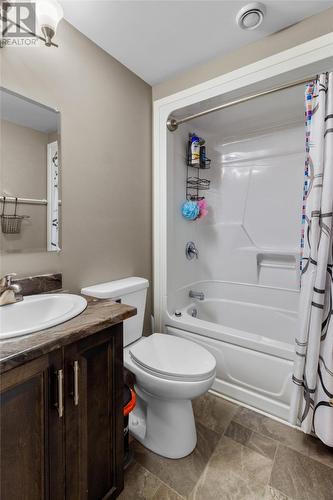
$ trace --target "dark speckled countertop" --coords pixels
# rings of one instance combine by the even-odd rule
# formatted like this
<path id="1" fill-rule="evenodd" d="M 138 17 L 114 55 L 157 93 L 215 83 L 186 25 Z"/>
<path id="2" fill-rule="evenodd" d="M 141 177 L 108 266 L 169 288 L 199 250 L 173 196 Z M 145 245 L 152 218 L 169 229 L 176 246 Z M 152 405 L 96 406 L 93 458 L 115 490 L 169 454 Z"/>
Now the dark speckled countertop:
<path id="1" fill-rule="evenodd" d="M 111 300 L 102 300 L 89 297 L 86 297 L 88 303 L 87 307 L 81 314 L 66 322 L 51 328 L 15 338 L 0 341 L 0 373 L 3 373 L 11 369 L 59 348 L 87 337 L 122 321 L 136 314 L 136 308 L 124 304 L 116 303 Z"/>

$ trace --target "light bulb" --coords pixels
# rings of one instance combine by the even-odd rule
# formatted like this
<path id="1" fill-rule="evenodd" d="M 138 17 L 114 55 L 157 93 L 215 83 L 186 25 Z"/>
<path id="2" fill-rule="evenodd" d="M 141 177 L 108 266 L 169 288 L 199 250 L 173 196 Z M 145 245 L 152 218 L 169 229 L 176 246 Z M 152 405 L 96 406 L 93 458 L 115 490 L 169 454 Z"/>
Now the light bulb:
<path id="1" fill-rule="evenodd" d="M 63 9 L 61 5 L 55 0 L 36 0 L 36 14 L 38 22 L 45 37 L 47 46 L 51 46 L 51 41 L 56 31 L 59 22 L 63 17 Z"/>

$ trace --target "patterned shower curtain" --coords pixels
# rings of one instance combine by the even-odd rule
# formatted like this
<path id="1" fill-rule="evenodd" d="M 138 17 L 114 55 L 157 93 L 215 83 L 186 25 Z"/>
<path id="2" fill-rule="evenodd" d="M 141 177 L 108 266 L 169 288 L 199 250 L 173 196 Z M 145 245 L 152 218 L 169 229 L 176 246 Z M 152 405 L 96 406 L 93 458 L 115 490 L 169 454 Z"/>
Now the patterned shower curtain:
<path id="1" fill-rule="evenodd" d="M 317 80 L 308 84 L 305 93 L 306 119 L 306 160 L 303 211 L 303 221 L 301 273 L 300 322 L 299 336 L 296 340 L 296 357 L 293 376 L 294 390 L 292 401 L 292 412 L 298 415 L 302 430 L 306 433 L 314 432 L 326 445 L 333 446 L 333 368 L 332 269 L 333 259 L 332 236 L 333 182 L 333 73 L 319 75 Z"/>
<path id="2" fill-rule="evenodd" d="M 47 181 L 48 185 L 48 238 L 47 247 L 48 251 L 60 251 L 59 242 L 59 168 L 58 145 L 58 141 L 55 141 L 48 144 L 47 148 L 48 160 L 48 177 Z"/>

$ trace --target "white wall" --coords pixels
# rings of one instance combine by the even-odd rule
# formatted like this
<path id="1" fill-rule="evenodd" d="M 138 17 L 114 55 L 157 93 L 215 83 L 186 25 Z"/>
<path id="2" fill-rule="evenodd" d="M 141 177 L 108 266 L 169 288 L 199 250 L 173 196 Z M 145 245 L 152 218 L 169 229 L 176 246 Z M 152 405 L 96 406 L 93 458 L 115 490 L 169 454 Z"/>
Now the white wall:
<path id="1" fill-rule="evenodd" d="M 232 131 L 232 138 L 226 138 L 228 127 L 220 125 L 221 118 L 215 114 L 205 117 L 205 123 L 210 120 L 209 127 L 200 128 L 200 119 L 180 127 L 177 132 L 169 133 L 168 152 L 168 301 L 169 309 L 177 306 L 174 302 L 174 292 L 190 283 L 203 280 L 220 280 L 265 285 L 281 288 L 299 289 L 299 259 L 304 162 L 304 125 L 299 119 L 303 111 L 301 107 L 296 123 L 281 125 L 281 115 L 278 124 L 274 122 L 273 112 L 270 127 L 260 130 L 254 117 L 242 115 L 239 111 L 239 128 L 243 133 L 238 138 L 235 126 Z M 209 215 L 204 219 L 191 222 L 184 220 L 179 209 L 185 197 L 185 149 L 189 131 L 194 131 L 206 139 L 207 154 L 212 160 L 211 170 L 201 171 L 201 175 L 211 180 L 211 189 L 205 193 L 209 206 Z M 199 260 L 187 261 L 185 257 L 185 244 L 192 239 L 199 249 Z M 244 123 L 247 119 L 248 133 L 244 134 Z M 251 121 L 256 124 L 256 130 L 251 130 Z M 304 89 L 300 89 L 300 106 Z"/>
<path id="2" fill-rule="evenodd" d="M 185 164 L 186 150 L 186 145 L 191 127 L 184 125 L 175 133 L 168 133 L 168 219 L 167 224 L 168 240 L 168 289 L 174 291 L 191 282 L 201 279 L 202 259 L 188 261 L 185 256 L 185 247 L 187 242 L 192 240 L 197 242 L 199 233 L 200 225 L 199 221 L 191 222 L 184 219 L 181 214 L 181 206 L 185 199 L 186 162 Z"/>

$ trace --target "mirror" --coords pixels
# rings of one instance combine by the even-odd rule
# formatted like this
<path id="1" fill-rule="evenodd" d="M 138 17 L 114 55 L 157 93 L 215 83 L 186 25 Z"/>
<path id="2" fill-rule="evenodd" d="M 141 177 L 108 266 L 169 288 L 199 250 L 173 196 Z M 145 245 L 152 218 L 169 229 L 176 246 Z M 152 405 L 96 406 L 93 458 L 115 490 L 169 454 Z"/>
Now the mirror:
<path id="1" fill-rule="evenodd" d="M 0 124 L 1 146 L 1 183 L 0 192 L 1 240 L 1 253 L 35 252 L 40 251 L 59 251 L 61 247 L 61 189 L 60 184 L 61 176 L 60 153 L 60 112 L 0 87 Z"/>

